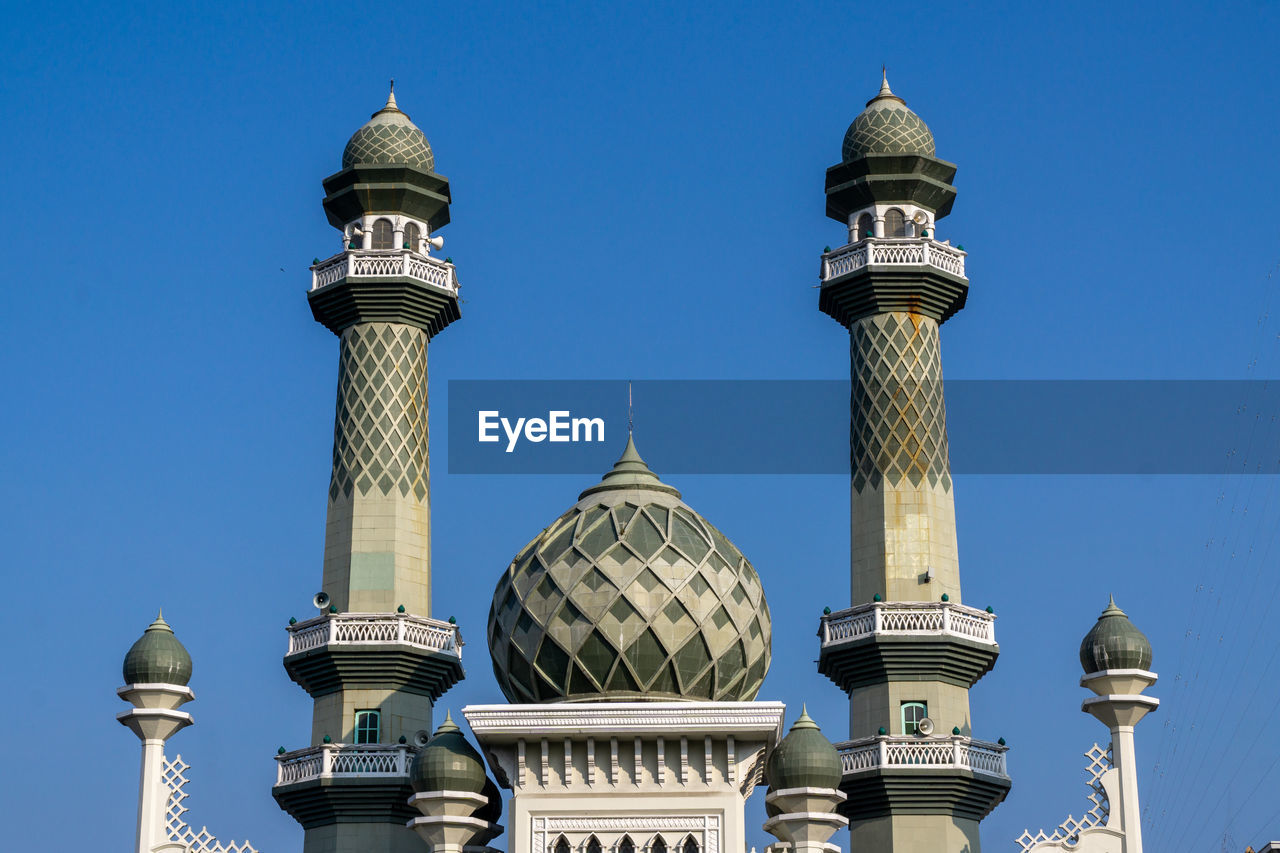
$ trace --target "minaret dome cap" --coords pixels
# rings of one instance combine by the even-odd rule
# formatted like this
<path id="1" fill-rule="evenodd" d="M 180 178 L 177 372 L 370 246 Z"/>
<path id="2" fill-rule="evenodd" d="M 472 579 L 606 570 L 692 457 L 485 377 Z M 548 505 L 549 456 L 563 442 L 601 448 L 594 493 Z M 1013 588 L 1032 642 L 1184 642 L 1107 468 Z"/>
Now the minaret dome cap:
<path id="1" fill-rule="evenodd" d="M 187 686 L 192 675 L 192 660 L 184 646 L 177 639 L 171 627 L 165 621 L 161 613 L 127 652 L 123 664 L 123 676 L 125 684 L 153 684 L 158 683 Z"/>
<path id="2" fill-rule="evenodd" d="M 808 716 L 806 708 L 771 754 L 767 768 L 767 777 L 770 787 L 775 790 L 807 787 L 833 789 L 839 787 L 843 775 L 838 751 L 821 732 L 817 724 Z"/>
<path id="3" fill-rule="evenodd" d="M 905 101 L 890 90 L 885 71 L 882 77 L 882 85 L 878 94 L 867 102 L 866 109 L 858 115 L 848 129 L 843 140 L 842 161 L 849 162 L 870 154 L 913 154 L 935 157 L 935 145 L 933 136 L 926 124 L 916 114 L 906 107 Z"/>
<path id="4" fill-rule="evenodd" d="M 456 791 L 479 794 L 485 791 L 487 778 L 481 757 L 447 713 L 445 721 L 439 726 L 427 745 L 419 750 L 410 767 L 409 780 L 415 792 Z"/>
<path id="5" fill-rule="evenodd" d="M 1086 674 L 1113 669 L 1130 669 L 1149 670 L 1153 659 L 1152 647 L 1146 636 L 1134 626 L 1127 616 L 1111 599 L 1107 607 L 1101 614 L 1095 624 L 1082 640 L 1079 655 L 1081 664 Z"/>
<path id="6" fill-rule="evenodd" d="M 357 165 L 406 165 L 423 172 L 434 172 L 434 155 L 424 134 L 397 105 L 393 85 L 385 106 L 371 115 L 370 120 L 356 131 L 347 143 L 342 156 L 342 169 Z"/>

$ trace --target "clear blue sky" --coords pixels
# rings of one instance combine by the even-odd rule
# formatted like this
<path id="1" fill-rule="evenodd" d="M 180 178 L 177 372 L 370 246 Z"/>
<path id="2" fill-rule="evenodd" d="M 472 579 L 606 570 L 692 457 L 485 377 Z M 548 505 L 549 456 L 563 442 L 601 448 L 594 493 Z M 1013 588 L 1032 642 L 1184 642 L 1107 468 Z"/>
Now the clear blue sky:
<path id="1" fill-rule="evenodd" d="M 307 615 L 320 573 L 337 345 L 306 309 L 307 264 L 337 246 L 320 206 L 321 178 L 337 170 L 344 141 L 381 103 L 393 75 L 401 105 L 425 131 L 456 198 L 445 235 L 465 286 L 464 319 L 431 343 L 435 615 L 456 615 L 467 638 L 467 676 L 440 708 L 499 700 L 482 639 L 492 586 L 514 552 L 575 499 L 582 477 L 459 477 L 444 472 L 446 382 L 461 378 L 838 378 L 848 374 L 848 337 L 815 307 L 816 254 L 844 231 L 823 215 L 823 173 L 887 63 L 894 88 L 933 128 L 940 156 L 958 164 L 958 202 L 940 232 L 969 248 L 972 289 L 967 309 L 942 329 L 949 378 L 1239 378 L 1280 376 L 1273 299 L 1276 263 L 1277 3 L 1090 4 L 537 4 L 8 4 L 0 18 L 0 113 L 8 205 L 0 345 L 8 405 L 0 424 L 8 701 L 3 703 L 5 848 L 63 851 L 132 844 L 139 745 L 115 720 L 121 656 L 161 606 L 195 659 L 195 725 L 170 743 L 194 765 L 191 819 L 271 853 L 300 849 L 301 832 L 270 798 L 275 748 L 307 742 L 311 702 L 281 668 L 287 618 Z M 1137 730 L 1143 781 L 1149 850 L 1183 853 L 1280 837 L 1276 751 L 1267 730 L 1280 694 L 1276 649 L 1276 484 L 1273 478 L 964 477 L 955 484 L 966 601 L 997 608 L 1001 660 L 972 693 L 975 735 L 1010 740 L 1014 791 L 982 827 L 987 850 L 1007 850 L 1023 826 L 1048 827 L 1085 807 L 1081 752 L 1107 733 L 1080 710 L 1076 645 L 1112 592 L 1154 642 L 1162 709 Z M 759 569 L 775 616 L 774 666 L 760 697 L 807 704 L 832 739 L 846 735 L 846 702 L 812 667 L 820 608 L 847 603 L 848 479 L 831 477 L 680 477 L 684 497 L 735 540 Z M 1244 421 L 1234 460 L 1275 452 L 1276 424 Z M 757 796 L 752 843 L 764 845 Z"/>

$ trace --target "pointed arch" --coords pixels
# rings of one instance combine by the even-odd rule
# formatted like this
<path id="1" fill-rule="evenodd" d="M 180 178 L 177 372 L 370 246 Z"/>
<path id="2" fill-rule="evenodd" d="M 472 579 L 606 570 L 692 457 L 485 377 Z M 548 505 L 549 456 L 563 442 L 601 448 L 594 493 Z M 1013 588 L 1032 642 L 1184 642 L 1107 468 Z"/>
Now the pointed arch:
<path id="1" fill-rule="evenodd" d="M 700 853 L 700 848 L 698 843 L 692 834 L 688 835 L 683 844 L 681 853 Z"/>
<path id="2" fill-rule="evenodd" d="M 648 848 L 648 853 L 668 853 L 668 847 L 661 834 L 656 834 L 650 841 Z"/>
<path id="3" fill-rule="evenodd" d="M 616 853 L 636 853 L 636 847 L 634 842 L 629 835 L 624 835 L 618 843 Z"/>
<path id="4" fill-rule="evenodd" d="M 602 853 L 602 846 L 597 836 L 593 834 L 587 840 L 585 847 L 585 853 Z"/>
<path id="5" fill-rule="evenodd" d="M 553 853 L 571 853 L 571 847 L 568 840 L 564 835 L 560 835 L 556 841 L 555 841 L 552 849 Z"/>

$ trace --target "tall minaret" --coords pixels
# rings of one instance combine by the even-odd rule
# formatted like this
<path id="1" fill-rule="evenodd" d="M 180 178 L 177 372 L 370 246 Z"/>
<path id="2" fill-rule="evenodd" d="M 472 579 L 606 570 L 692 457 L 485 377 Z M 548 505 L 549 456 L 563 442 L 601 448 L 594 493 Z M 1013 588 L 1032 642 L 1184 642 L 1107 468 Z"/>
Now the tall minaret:
<path id="1" fill-rule="evenodd" d="M 409 806 L 408 766 L 415 750 L 430 737 L 433 703 L 462 676 L 457 626 L 429 618 L 431 585 L 427 393 L 427 352 L 429 339 L 459 317 L 458 285 L 453 264 L 430 253 L 444 244 L 430 233 L 450 221 L 448 180 L 434 173 L 434 158 L 425 136 L 398 107 L 393 92 L 385 106 L 352 136 L 342 155 L 342 170 L 324 180 L 327 220 L 342 232 L 341 252 L 313 265 L 309 300 L 314 317 L 340 338 L 340 356 L 322 583 L 315 600 L 320 616 L 290 625 L 286 670 L 314 699 L 311 747 L 278 755 L 277 802 L 306 828 L 305 852 L 421 851 L 421 842 L 404 824 L 418 813 Z"/>
<path id="2" fill-rule="evenodd" d="M 955 166 L 935 157 L 934 140 L 926 125 L 890 90 L 887 80 L 844 136 L 842 162 L 826 171 L 827 214 L 848 227 L 848 244 L 822 255 L 819 308 L 849 329 L 851 345 L 851 608 L 822 617 L 820 669 L 850 694 L 850 742 L 840 745 L 845 767 L 843 814 L 850 818 L 851 849 L 862 852 L 918 850 L 979 852 L 978 821 L 1003 799 L 1009 787 L 1003 745 L 971 740 L 968 690 L 995 662 L 994 615 L 961 605 L 953 490 L 949 466 L 938 327 L 963 307 L 968 289 L 963 250 L 936 239 L 934 223 L 953 207 Z"/>

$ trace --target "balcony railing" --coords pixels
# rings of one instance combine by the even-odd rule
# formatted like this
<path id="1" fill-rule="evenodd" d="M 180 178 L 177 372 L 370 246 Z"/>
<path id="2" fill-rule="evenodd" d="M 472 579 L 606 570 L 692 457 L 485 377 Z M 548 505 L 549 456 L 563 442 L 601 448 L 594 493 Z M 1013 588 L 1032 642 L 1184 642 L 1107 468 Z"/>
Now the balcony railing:
<path id="1" fill-rule="evenodd" d="M 417 748 L 403 744 L 377 745 L 324 744 L 317 746 L 285 753 L 277 756 L 277 786 L 324 778 L 343 777 L 389 777 L 406 776 Z"/>
<path id="2" fill-rule="evenodd" d="M 967 253 L 946 243 L 937 242 L 930 238 L 868 238 L 822 254 L 820 278 L 824 283 L 867 266 L 931 266 L 956 276 L 965 277 L 965 258 Z"/>
<path id="3" fill-rule="evenodd" d="M 375 644 L 402 644 L 430 651 L 440 651 L 460 657 L 462 644 L 457 626 L 448 622 L 403 614 L 340 613 L 327 614 L 288 626 L 289 640 L 288 655 L 328 646 Z"/>
<path id="4" fill-rule="evenodd" d="M 427 255 L 423 255 L 407 250 L 374 251 L 370 250 L 347 250 L 312 266 L 312 290 L 316 290 L 344 279 L 398 276 L 411 278 L 456 294 L 459 287 L 454 264 Z"/>
<path id="5" fill-rule="evenodd" d="M 994 614 L 957 604 L 940 602 L 876 602 L 822 615 L 819 631 L 822 645 L 852 641 L 875 635 L 902 635 L 925 636 L 950 635 L 995 645 Z"/>
<path id="6" fill-rule="evenodd" d="M 1006 758 L 1007 747 L 962 736 L 931 738 L 893 736 L 879 736 L 836 744 L 845 776 L 887 768 L 963 769 L 991 776 L 1008 778 Z"/>

